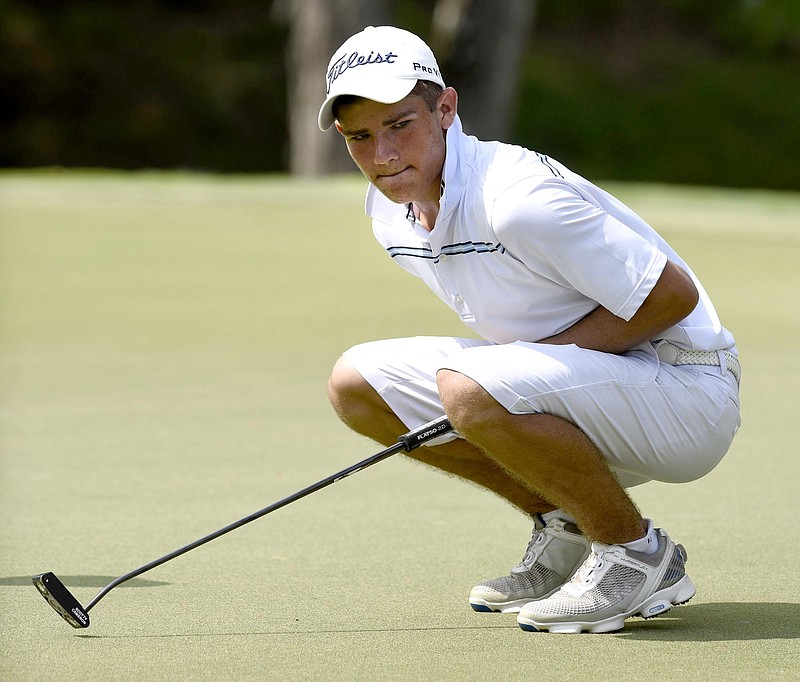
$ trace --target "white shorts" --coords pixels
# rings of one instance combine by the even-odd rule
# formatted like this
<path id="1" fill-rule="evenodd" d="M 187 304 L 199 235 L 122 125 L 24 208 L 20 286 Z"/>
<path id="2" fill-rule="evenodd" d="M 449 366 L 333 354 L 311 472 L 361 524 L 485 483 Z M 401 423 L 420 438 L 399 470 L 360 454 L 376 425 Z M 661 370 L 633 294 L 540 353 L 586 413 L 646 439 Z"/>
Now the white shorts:
<path id="1" fill-rule="evenodd" d="M 629 487 L 653 480 L 676 483 L 698 479 L 712 470 L 726 453 L 740 424 L 738 386 L 735 378 L 726 368 L 696 365 L 673 366 L 660 362 L 652 345 L 647 343 L 621 356 L 569 346 L 519 342 L 497 345 L 477 339 L 442 337 L 415 337 L 370 342 L 355 346 L 344 355 L 410 430 L 444 414 L 436 383 L 438 369 L 451 369 L 472 378 L 512 414 L 545 413 L 562 417 L 579 427 L 600 449 L 623 486 Z"/>

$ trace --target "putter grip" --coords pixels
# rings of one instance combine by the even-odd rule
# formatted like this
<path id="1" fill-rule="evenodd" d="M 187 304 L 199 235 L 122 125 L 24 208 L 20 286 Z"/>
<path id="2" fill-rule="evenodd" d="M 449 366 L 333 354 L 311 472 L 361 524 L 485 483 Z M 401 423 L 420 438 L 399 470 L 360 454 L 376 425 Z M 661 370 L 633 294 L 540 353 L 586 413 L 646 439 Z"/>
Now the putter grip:
<path id="1" fill-rule="evenodd" d="M 407 453 L 419 447 L 425 443 L 453 430 L 453 428 L 446 416 L 442 416 L 415 429 L 399 437 L 398 440 L 403 446 Z"/>

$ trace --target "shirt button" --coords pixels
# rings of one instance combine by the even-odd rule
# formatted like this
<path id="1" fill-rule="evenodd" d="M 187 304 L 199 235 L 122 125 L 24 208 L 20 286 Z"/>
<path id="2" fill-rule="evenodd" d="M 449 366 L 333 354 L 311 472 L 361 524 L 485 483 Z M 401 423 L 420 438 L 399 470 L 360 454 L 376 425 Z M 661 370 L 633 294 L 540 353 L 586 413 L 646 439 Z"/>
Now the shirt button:
<path id="1" fill-rule="evenodd" d="M 447 254 L 442 253 L 441 255 L 440 253 L 439 260 L 440 262 L 444 262 L 447 261 L 448 257 Z"/>
<path id="2" fill-rule="evenodd" d="M 463 303 L 464 301 L 461 295 L 460 294 L 456 294 L 454 298 L 454 302 L 458 305 L 464 304 Z"/>

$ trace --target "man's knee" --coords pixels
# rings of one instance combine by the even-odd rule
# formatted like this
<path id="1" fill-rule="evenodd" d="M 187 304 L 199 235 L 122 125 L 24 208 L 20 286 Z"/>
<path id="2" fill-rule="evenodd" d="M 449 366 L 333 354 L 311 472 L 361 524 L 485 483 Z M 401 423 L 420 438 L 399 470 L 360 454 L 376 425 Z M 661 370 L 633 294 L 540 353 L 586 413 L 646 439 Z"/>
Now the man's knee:
<path id="1" fill-rule="evenodd" d="M 510 414 L 482 386 L 469 377 L 456 371 L 444 369 L 437 372 L 437 383 L 441 399 L 449 419 L 457 431 L 468 438 L 470 433 L 476 429 L 480 429 L 501 417 Z"/>
<path id="2" fill-rule="evenodd" d="M 333 369 L 328 384 L 328 393 L 330 401 L 339 418 L 353 430 L 384 444 L 394 443 L 398 434 L 403 432 L 404 426 L 377 392 L 345 357 L 338 360 Z"/>
<path id="3" fill-rule="evenodd" d="M 345 417 L 349 412 L 368 401 L 368 394 L 375 391 L 363 377 L 343 355 L 338 360 L 334 366 L 329 379 L 327 389 L 330 402 L 339 416 L 346 421 Z"/>

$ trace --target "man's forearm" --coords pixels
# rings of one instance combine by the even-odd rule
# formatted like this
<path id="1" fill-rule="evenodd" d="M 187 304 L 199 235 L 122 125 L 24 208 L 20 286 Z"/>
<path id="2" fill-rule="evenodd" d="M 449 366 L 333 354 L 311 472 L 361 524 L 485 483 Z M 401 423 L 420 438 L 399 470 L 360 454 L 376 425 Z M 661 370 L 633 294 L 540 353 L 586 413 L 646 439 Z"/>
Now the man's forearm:
<path id="1" fill-rule="evenodd" d="M 557 335 L 540 340 L 541 343 L 561 344 L 574 344 L 584 348 L 611 353 L 622 353 L 644 342 L 654 338 L 689 315 L 698 302 L 699 295 L 689 275 L 676 264 L 668 262 L 657 283 L 634 316 L 627 322 L 600 306 L 570 327 Z"/>

